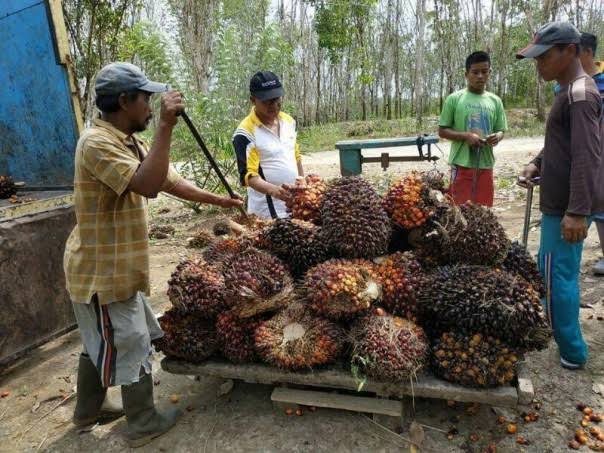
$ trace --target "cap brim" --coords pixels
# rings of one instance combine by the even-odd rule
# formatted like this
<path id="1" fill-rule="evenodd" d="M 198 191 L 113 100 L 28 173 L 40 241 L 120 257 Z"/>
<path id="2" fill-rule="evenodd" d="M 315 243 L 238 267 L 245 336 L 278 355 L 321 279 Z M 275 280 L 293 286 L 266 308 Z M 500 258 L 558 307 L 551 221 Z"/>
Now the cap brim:
<path id="1" fill-rule="evenodd" d="M 285 94 L 284 93 L 283 87 L 279 87 L 266 91 L 252 92 L 251 94 L 255 97 L 262 101 L 264 101 L 281 97 Z"/>
<path id="2" fill-rule="evenodd" d="M 516 57 L 518 59 L 531 58 L 535 58 L 541 55 L 547 51 L 555 45 L 553 44 L 544 45 L 542 44 L 531 44 L 517 52 Z"/>
<path id="3" fill-rule="evenodd" d="M 157 82 L 149 81 L 147 83 L 140 87 L 139 86 L 139 90 L 151 93 L 160 93 L 168 91 L 168 85 L 166 84 L 161 83 Z"/>

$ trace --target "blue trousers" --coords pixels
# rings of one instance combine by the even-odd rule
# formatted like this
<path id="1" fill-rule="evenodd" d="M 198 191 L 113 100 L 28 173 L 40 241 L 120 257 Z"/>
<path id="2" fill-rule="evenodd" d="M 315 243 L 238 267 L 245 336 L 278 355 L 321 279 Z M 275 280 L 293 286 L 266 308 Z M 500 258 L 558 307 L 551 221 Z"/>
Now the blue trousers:
<path id="1" fill-rule="evenodd" d="M 546 297 L 542 300 L 562 358 L 577 365 L 586 363 L 588 356 L 588 349 L 582 335 L 579 319 L 580 301 L 579 274 L 583 247 L 583 242 L 570 244 L 562 238 L 560 225 L 562 217 L 543 214 L 541 224 L 541 235 L 539 255 L 539 267 L 546 286 Z"/>

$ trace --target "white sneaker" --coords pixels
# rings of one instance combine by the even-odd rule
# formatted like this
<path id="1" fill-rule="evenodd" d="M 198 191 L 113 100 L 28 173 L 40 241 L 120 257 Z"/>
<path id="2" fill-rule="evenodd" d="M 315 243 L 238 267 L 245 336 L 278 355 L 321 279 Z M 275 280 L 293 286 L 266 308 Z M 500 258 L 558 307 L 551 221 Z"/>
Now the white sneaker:
<path id="1" fill-rule="evenodd" d="M 593 273 L 596 275 L 604 276 L 604 258 L 602 258 L 594 265 L 593 269 Z"/>

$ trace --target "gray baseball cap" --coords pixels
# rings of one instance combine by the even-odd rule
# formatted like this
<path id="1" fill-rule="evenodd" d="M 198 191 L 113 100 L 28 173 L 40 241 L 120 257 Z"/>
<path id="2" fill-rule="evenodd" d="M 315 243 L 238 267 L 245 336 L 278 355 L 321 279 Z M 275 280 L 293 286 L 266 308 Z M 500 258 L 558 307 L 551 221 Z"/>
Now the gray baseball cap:
<path id="1" fill-rule="evenodd" d="M 103 67 L 97 74 L 95 84 L 95 89 L 96 95 L 114 95 L 137 90 L 153 93 L 158 93 L 168 91 L 168 85 L 148 80 L 140 68 L 132 64 L 123 62 L 114 62 Z"/>
<path id="2" fill-rule="evenodd" d="M 576 27 L 569 22 L 552 22 L 543 26 L 534 34 L 533 41 L 526 47 L 517 52 L 516 59 L 531 58 L 535 58 L 541 55 L 557 44 L 579 44 L 581 39 L 581 34 Z"/>

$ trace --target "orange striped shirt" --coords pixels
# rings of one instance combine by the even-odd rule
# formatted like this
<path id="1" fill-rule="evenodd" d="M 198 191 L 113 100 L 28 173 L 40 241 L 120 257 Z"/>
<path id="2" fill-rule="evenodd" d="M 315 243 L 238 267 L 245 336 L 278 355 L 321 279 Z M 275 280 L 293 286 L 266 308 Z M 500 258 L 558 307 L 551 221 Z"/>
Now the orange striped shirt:
<path id="1" fill-rule="evenodd" d="M 128 190 L 129 183 L 148 151 L 146 144 L 134 135 L 128 136 L 103 120 L 95 119 L 92 126 L 83 131 L 78 141 L 75 156 L 74 200 L 77 223 L 68 239 L 64 256 L 64 265 L 67 287 L 72 300 L 77 303 L 89 303 L 93 295 L 97 294 L 99 302 L 103 304 L 129 299 L 139 291 L 150 294 L 149 272 L 149 248 L 147 214 L 147 202 L 145 197 Z M 171 165 L 162 190 L 169 190 L 177 184 L 180 177 Z"/>

